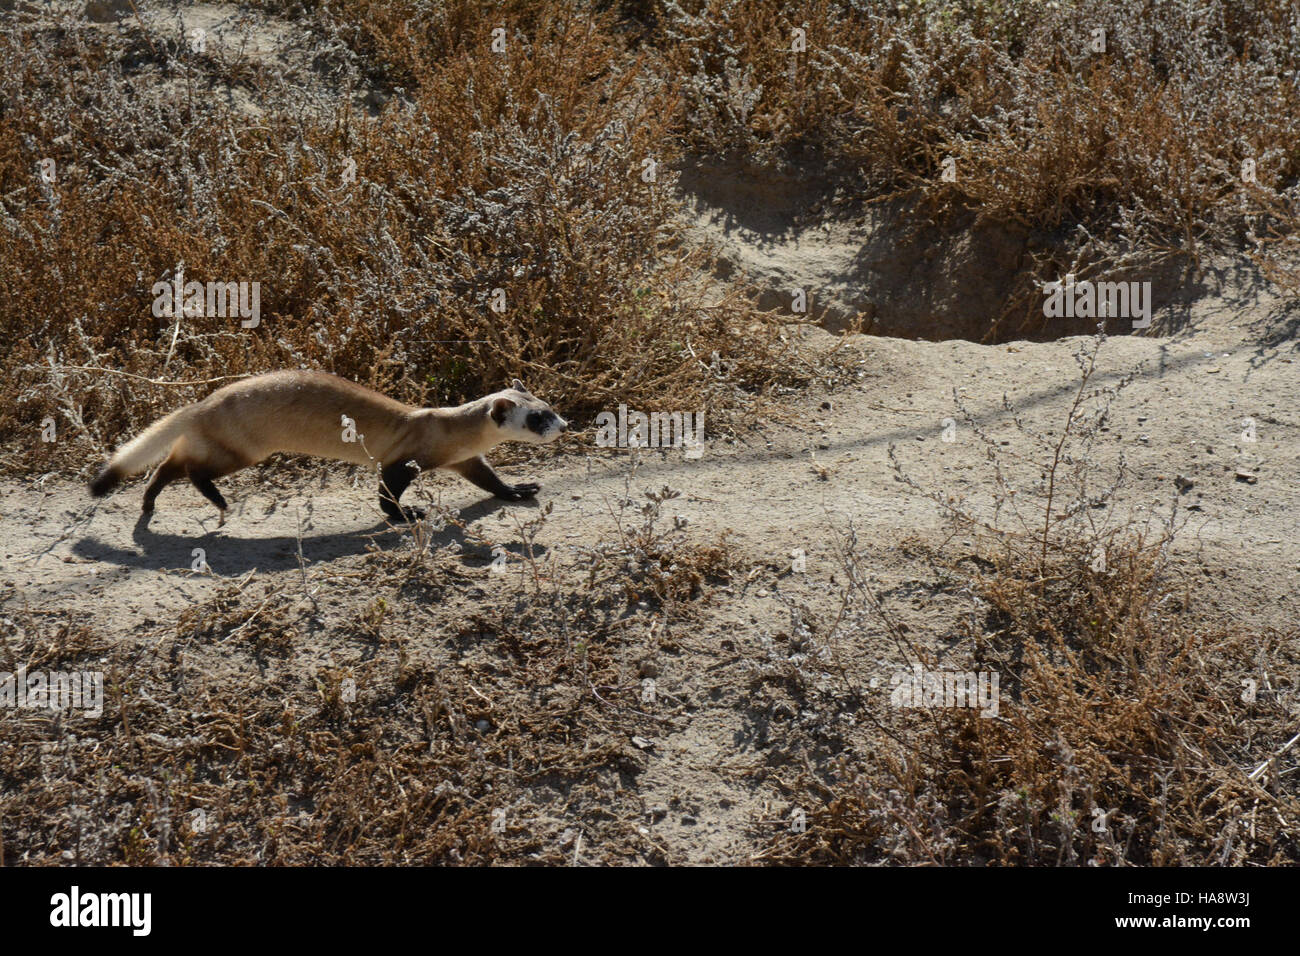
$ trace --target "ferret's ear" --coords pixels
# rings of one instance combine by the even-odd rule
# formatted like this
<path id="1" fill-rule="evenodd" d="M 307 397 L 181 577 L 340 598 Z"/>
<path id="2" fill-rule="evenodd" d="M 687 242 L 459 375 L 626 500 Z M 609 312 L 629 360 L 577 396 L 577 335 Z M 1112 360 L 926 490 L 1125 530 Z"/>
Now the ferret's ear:
<path id="1" fill-rule="evenodd" d="M 502 397 L 494 400 L 491 405 L 490 414 L 492 418 L 498 426 L 504 425 L 505 420 L 510 411 L 516 407 L 516 403 L 510 399 Z"/>
<path id="2" fill-rule="evenodd" d="M 513 379 L 511 383 L 511 388 L 525 394 L 531 394 L 519 379 Z"/>

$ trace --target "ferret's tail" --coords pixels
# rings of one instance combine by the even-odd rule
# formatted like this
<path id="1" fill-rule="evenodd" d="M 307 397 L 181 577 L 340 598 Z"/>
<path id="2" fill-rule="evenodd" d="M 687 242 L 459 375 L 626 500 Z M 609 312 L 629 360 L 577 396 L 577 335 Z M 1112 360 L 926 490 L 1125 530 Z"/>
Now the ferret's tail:
<path id="1" fill-rule="evenodd" d="M 189 427 L 195 411 L 195 406 L 191 405 L 165 416 L 118 450 L 90 483 L 89 488 L 92 496 L 100 497 L 108 493 L 124 479 L 143 472 L 165 457 L 177 440 Z"/>

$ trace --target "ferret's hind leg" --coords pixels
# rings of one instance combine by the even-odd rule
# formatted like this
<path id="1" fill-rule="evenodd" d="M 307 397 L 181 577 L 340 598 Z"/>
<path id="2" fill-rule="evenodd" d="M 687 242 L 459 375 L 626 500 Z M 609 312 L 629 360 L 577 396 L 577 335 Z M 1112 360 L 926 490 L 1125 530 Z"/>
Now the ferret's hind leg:
<path id="1" fill-rule="evenodd" d="M 225 517 L 228 505 L 226 500 L 213 482 L 214 475 L 209 470 L 198 468 L 192 468 L 187 472 L 191 483 L 210 501 L 220 510 L 219 527 L 224 525 Z"/>
<path id="2" fill-rule="evenodd" d="M 170 455 L 159 466 L 146 489 L 142 506 L 142 513 L 147 515 L 153 512 L 157 496 L 166 485 L 186 474 L 186 468 L 180 455 L 178 448 L 174 447 Z"/>
<path id="3" fill-rule="evenodd" d="M 224 497 L 214 484 L 214 479 L 227 475 L 244 467 L 245 463 L 240 457 L 223 448 L 217 448 L 207 445 L 203 463 L 196 462 L 189 464 L 186 470 L 189 478 L 194 487 L 219 509 L 220 514 L 218 527 L 224 525 L 228 504 Z"/>

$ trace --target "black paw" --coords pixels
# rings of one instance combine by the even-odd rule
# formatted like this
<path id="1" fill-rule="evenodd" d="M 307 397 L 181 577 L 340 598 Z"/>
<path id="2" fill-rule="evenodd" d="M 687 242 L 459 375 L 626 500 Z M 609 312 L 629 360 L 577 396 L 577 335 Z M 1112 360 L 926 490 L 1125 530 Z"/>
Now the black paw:
<path id="1" fill-rule="evenodd" d="M 384 508 L 384 513 L 391 521 L 413 523 L 422 520 L 425 516 L 425 510 L 415 507 L 402 507 L 400 510 L 396 509 Z"/>
<path id="2" fill-rule="evenodd" d="M 521 500 L 533 498 L 540 490 L 541 486 L 537 483 L 521 483 L 510 487 L 511 494 L 508 500 Z"/>

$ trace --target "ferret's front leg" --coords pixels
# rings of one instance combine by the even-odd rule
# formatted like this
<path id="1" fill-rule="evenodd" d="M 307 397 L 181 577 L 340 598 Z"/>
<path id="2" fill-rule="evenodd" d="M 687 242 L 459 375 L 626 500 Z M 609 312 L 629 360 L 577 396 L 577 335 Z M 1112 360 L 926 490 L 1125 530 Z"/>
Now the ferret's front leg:
<path id="1" fill-rule="evenodd" d="M 540 489 L 540 485 L 536 483 L 524 483 L 513 485 L 505 483 L 482 456 L 447 466 L 451 470 L 455 471 L 475 485 L 504 500 L 517 501 L 534 497 Z"/>

